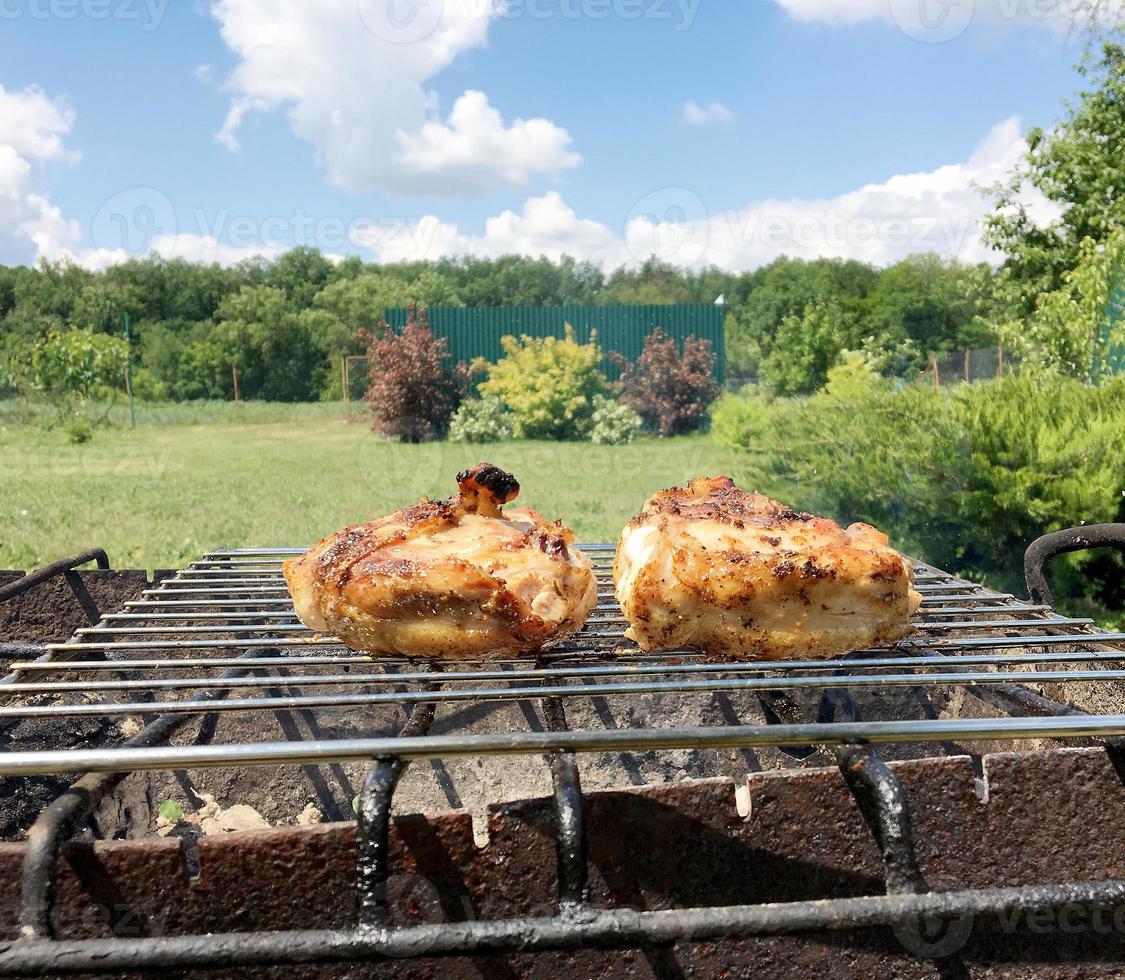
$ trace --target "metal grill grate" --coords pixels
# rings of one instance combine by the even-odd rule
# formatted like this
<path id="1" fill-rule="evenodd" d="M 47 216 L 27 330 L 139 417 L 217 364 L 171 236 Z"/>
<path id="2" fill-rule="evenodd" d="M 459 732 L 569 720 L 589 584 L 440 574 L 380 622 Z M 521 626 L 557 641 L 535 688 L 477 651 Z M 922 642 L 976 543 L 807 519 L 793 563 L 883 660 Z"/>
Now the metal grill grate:
<path id="1" fill-rule="evenodd" d="M 1025 602 L 921 564 L 914 566 L 923 603 L 915 635 L 893 648 L 864 651 L 831 661 L 715 662 L 687 651 L 645 655 L 626 641 L 610 578 L 611 545 L 585 545 L 599 572 L 599 605 L 583 631 L 533 660 L 500 663 L 420 664 L 356 653 L 299 625 L 280 573 L 280 561 L 301 549 L 224 550 L 209 554 L 63 644 L 51 644 L 37 661 L 18 662 L 0 682 L 0 719 L 158 716 L 121 747 L 100 750 L 0 752 L 0 775 L 85 771 L 89 774 L 43 812 L 29 836 L 22 876 L 19 942 L 0 949 L 0 973 L 33 976 L 57 972 L 141 971 L 527 951 L 616 948 L 796 932 L 899 926 L 929 915 L 945 920 L 1013 909 L 1109 908 L 1121 903 L 1125 882 L 1107 881 L 932 893 L 917 861 L 903 787 L 866 743 L 1121 735 L 1125 714 L 1091 714 L 1041 697 L 1022 685 L 1061 682 L 1080 685 L 1124 680 L 1125 634 L 1099 631 L 1090 620 L 1059 617 L 1047 605 Z M 368 761 L 356 826 L 357 919 L 353 929 L 53 941 L 54 875 L 62 843 L 124 772 L 142 769 L 345 761 Z M 773 904 L 644 911 L 592 908 L 587 897 L 587 856 L 582 793 L 573 752 L 834 744 L 837 765 L 883 857 L 887 895 Z M 409 760 L 430 757 L 547 752 L 554 791 L 558 887 L 556 916 L 387 927 L 391 802 L 397 781 Z M 569 731 L 565 705 L 579 698 L 748 691 L 765 701 L 808 689 L 850 704 L 850 693 L 890 690 L 962 689 L 1006 713 L 1003 717 L 966 717 L 883 720 Z M 214 713 L 343 708 L 385 704 L 410 706 L 409 719 L 397 738 L 339 738 L 322 741 L 162 745 L 185 720 Z M 496 734 L 427 735 L 437 708 L 448 703 L 541 700 L 547 730 Z M 933 955 L 941 977 L 967 976 L 959 955 Z M 1121 740 L 1108 738 L 1110 757 L 1125 759 Z M 78 705 L 49 699 L 83 696 Z"/>
<path id="2" fill-rule="evenodd" d="M 210 553 L 62 644 L 52 644 L 37 661 L 17 662 L 0 684 L 0 719 L 172 715 L 522 700 L 713 692 L 783 692 L 964 686 L 991 704 L 1014 684 L 1106 682 L 1124 680 L 1125 634 L 1099 631 L 1090 620 L 1059 617 L 1046 605 L 1025 602 L 922 564 L 914 566 L 922 600 L 917 634 L 891 648 L 863 651 L 837 660 L 715 662 L 688 651 L 644 654 L 622 637 L 625 625 L 612 594 L 612 544 L 583 545 L 598 570 L 599 602 L 587 625 L 575 637 L 529 661 L 427 665 L 348 651 L 335 638 L 314 634 L 296 620 L 279 563 L 302 548 L 220 550 Z M 1125 733 L 1125 715 L 1090 715 L 1069 709 L 1044 716 L 1033 694 L 1021 703 L 1004 702 L 1005 717 L 569 731 L 286 742 L 0 753 L 0 775 L 356 760 L 391 753 L 405 759 L 449 755 L 540 752 L 548 750 L 599 751 L 838 743 L 860 740 L 893 742 L 1106 735 Z M 84 703 L 42 703 L 43 695 L 86 694 Z"/>

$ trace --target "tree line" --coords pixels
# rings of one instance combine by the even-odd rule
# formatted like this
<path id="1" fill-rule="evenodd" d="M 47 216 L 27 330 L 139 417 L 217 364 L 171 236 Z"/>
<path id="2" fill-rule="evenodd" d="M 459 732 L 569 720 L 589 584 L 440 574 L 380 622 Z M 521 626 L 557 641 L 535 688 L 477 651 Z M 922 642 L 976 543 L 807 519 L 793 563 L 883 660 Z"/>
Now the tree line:
<path id="1" fill-rule="evenodd" d="M 682 270 L 656 260 L 606 273 L 588 262 L 507 256 L 496 259 L 463 258 L 378 266 L 353 257 L 334 264 L 313 248 L 296 248 L 274 261 L 246 261 L 230 268 L 150 255 L 95 272 L 66 262 L 0 268 L 0 328 L 9 389 L 19 382 L 15 363 L 62 332 L 77 331 L 123 339 L 125 314 L 130 318 L 134 384 L 138 396 L 154 399 L 232 398 L 234 364 L 242 397 L 287 402 L 340 397 L 339 358 L 365 352 L 359 333 L 376 329 L 386 307 L 660 304 L 712 302 L 725 297 L 728 375 L 767 380 L 785 394 L 814 390 L 841 350 L 861 348 L 882 359 L 888 372 L 921 371 L 930 355 L 994 343 L 994 331 L 985 321 L 993 275 L 988 267 L 965 266 L 924 254 L 882 270 L 858 261 L 781 259 L 750 273 L 737 274 L 714 269 Z"/>

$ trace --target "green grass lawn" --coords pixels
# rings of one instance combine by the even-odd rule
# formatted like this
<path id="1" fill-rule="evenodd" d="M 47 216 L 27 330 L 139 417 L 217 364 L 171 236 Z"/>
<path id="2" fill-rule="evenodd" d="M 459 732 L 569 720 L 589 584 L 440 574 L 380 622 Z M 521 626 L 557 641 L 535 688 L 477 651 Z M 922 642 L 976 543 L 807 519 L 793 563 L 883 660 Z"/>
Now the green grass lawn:
<path id="1" fill-rule="evenodd" d="M 97 430 L 92 443 L 71 446 L 62 433 L 11 424 L 0 426 L 0 567 L 30 568 L 90 546 L 105 547 L 115 567 L 175 567 L 213 547 L 308 545 L 341 526 L 380 516 L 424 496 L 450 496 L 456 471 L 483 459 L 513 471 L 524 487 L 519 501 L 567 522 L 582 540 L 615 540 L 622 526 L 651 492 L 698 475 L 734 470 L 734 454 L 714 444 L 709 436 L 641 441 L 627 446 L 526 442 L 478 446 L 444 443 L 405 445 L 381 441 L 364 426 L 322 416 L 255 424 L 143 424 L 135 431 L 120 427 Z"/>

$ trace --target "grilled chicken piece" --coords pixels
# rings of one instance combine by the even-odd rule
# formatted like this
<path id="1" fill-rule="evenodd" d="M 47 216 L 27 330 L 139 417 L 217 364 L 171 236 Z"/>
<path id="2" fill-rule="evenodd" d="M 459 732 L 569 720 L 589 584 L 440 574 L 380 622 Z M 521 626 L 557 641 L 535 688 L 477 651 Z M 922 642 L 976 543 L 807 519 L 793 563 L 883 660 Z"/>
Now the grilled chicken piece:
<path id="1" fill-rule="evenodd" d="M 338 531 L 282 566 L 299 620 L 312 630 L 332 633 L 351 648 L 388 655 L 455 659 L 519 655 L 571 634 L 583 625 L 596 602 L 596 581 L 588 557 L 573 546 L 573 532 L 529 509 L 502 510 L 502 505 L 518 496 L 519 484 L 513 476 L 487 463 L 458 474 L 459 495 L 439 502 L 426 499 L 382 519 Z"/>
<path id="2" fill-rule="evenodd" d="M 920 604 L 910 562 L 888 547 L 887 536 L 867 524 L 853 524 L 844 530 L 831 520 L 798 513 L 761 494 L 743 492 L 727 477 L 693 479 L 689 486 L 656 492 L 622 532 L 615 558 L 616 596 L 631 627 L 625 634 L 645 650 L 684 648 L 744 659 L 790 659 L 823 658 L 900 639 L 913 631 L 908 619 Z"/>

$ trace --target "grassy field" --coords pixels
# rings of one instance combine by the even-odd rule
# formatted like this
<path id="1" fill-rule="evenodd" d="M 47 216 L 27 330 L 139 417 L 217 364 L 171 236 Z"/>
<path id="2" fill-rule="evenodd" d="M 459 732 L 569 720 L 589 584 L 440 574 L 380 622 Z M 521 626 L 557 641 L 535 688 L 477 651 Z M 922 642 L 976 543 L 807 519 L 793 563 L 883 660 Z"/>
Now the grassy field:
<path id="1" fill-rule="evenodd" d="M 515 473 L 524 488 L 519 501 L 568 522 L 582 540 L 612 540 L 649 493 L 696 475 L 732 470 L 734 456 L 704 436 L 657 441 L 646 440 L 625 446 L 521 442 L 482 446 L 448 444 L 404 445 L 380 441 L 362 424 L 348 425 L 319 407 L 301 420 L 198 424 L 164 424 L 98 430 L 92 443 L 71 446 L 61 432 L 0 423 L 0 567 L 29 568 L 93 545 L 105 547 L 115 567 L 175 567 L 213 547 L 308 545 L 338 527 L 379 516 L 424 496 L 448 496 L 454 489 L 454 474 L 466 466 L 486 459 Z"/>

